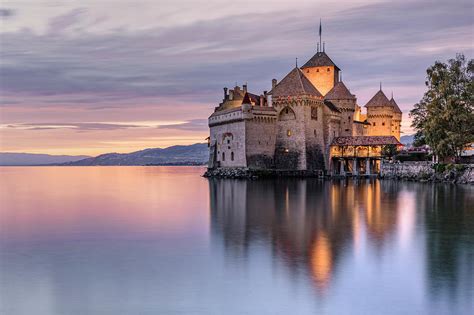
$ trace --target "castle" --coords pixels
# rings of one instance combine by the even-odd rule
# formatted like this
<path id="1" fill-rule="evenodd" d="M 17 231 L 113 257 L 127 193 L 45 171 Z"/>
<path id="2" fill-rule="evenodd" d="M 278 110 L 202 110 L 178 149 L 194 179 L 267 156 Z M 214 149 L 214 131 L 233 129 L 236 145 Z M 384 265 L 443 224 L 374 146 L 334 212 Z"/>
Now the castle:
<path id="1" fill-rule="evenodd" d="M 260 94 L 250 93 L 245 85 L 231 89 L 224 88 L 224 98 L 208 119 L 210 130 L 209 144 L 210 148 L 209 169 L 236 168 L 317 171 L 335 175 L 358 174 L 372 175 L 378 171 L 383 147 L 387 145 L 400 146 L 400 129 L 402 118 L 402 113 L 393 97 L 389 100 L 380 88 L 365 106 L 367 114 L 363 114 L 355 95 L 351 93 L 341 79 L 340 68 L 332 61 L 323 48 L 318 45 L 317 53 L 301 67 L 296 66 L 279 82 L 273 78 L 271 91 Z"/>

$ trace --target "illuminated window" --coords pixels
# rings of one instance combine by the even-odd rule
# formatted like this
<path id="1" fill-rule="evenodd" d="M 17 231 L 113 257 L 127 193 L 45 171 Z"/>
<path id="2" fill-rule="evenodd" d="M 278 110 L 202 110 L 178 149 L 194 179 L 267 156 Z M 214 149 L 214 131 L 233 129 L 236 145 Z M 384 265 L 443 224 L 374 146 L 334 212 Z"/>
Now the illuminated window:
<path id="1" fill-rule="evenodd" d="M 290 137 L 291 135 L 291 130 L 287 130 L 287 136 Z"/>
<path id="2" fill-rule="evenodd" d="M 289 152 L 289 149 L 285 149 L 284 152 L 287 153 Z"/>

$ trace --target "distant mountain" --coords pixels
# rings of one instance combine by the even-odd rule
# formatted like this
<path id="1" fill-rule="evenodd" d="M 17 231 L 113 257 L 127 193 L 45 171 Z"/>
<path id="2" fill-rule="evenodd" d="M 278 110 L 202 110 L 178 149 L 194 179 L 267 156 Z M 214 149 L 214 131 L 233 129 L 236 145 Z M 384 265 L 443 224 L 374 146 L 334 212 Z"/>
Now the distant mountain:
<path id="1" fill-rule="evenodd" d="M 117 153 L 110 153 L 104 154 L 94 157 L 88 158 L 73 162 L 65 163 L 61 165 L 78 166 L 94 166 L 98 165 L 105 166 L 122 165 L 126 166 L 141 165 L 201 165 L 206 164 L 209 158 L 209 150 L 207 144 L 203 143 L 197 143 L 199 144 L 187 145 L 179 145 L 161 149 L 162 148 L 157 148 L 147 149 L 130 153 L 123 154 Z"/>
<path id="2" fill-rule="evenodd" d="M 81 160 L 89 157 L 90 156 L 79 155 L 81 156 L 58 155 L 39 154 L 25 153 L 16 153 L 0 152 L 0 165 L 5 166 L 22 166 L 43 165 L 64 163 L 69 162 Z"/>
<path id="3" fill-rule="evenodd" d="M 401 136 L 400 141 L 402 144 L 407 145 L 411 145 L 414 141 L 414 135 L 404 135 L 406 136 Z"/>

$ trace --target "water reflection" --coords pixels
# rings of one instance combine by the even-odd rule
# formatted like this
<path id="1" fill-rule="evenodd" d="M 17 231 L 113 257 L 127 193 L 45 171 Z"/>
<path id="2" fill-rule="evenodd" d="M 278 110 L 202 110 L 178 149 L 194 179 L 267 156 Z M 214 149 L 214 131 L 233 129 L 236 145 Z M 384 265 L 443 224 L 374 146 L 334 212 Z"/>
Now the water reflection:
<path id="1" fill-rule="evenodd" d="M 378 261 L 383 266 L 385 257 L 403 257 L 403 252 L 408 252 L 406 269 L 412 267 L 416 270 L 406 270 L 402 277 L 426 278 L 433 301 L 439 293 L 445 291 L 454 296 L 464 296 L 464 301 L 468 307 L 472 306 L 470 300 L 474 295 L 473 270 L 474 226 L 473 187 L 441 185 L 427 185 L 373 180 L 324 182 L 316 180 L 287 180 L 265 181 L 209 180 L 210 192 L 211 223 L 216 239 L 222 239 L 227 251 L 245 253 L 252 242 L 267 244 L 272 247 L 271 254 L 284 262 L 292 273 L 307 273 L 318 293 L 323 294 L 337 279 L 339 270 L 345 264 L 343 260 L 354 261 L 358 257 L 368 265 Z M 416 267 L 414 256 L 422 256 L 426 250 L 425 266 Z M 426 268 L 427 275 L 418 275 Z M 401 270 L 392 270 L 396 274 Z"/>
<path id="2" fill-rule="evenodd" d="M 448 314 L 472 314 L 474 295 L 473 267 L 474 232 L 473 187 L 376 181 L 267 180 L 263 181 L 210 180 L 200 177 L 204 169 L 181 167 L 106 167 L 76 168 L 32 167 L 28 168 L 0 168 L 0 293 L 0 314 L 16 315 L 149 314 Z"/>

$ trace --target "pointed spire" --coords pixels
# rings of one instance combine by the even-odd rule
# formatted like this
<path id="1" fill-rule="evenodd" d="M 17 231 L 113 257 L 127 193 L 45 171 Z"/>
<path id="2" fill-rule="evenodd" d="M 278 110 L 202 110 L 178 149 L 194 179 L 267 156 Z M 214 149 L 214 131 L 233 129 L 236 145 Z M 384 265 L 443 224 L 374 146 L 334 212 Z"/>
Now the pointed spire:
<path id="1" fill-rule="evenodd" d="M 298 58 L 296 56 L 296 67 L 298 67 Z"/>
<path id="2" fill-rule="evenodd" d="M 380 80 L 380 91 L 382 91 L 382 82 Z"/>
<path id="3" fill-rule="evenodd" d="M 319 33 L 319 46 L 322 50 L 322 22 L 320 17 Z"/>
<path id="4" fill-rule="evenodd" d="M 393 91 L 391 91 L 391 99 L 393 99 Z"/>

